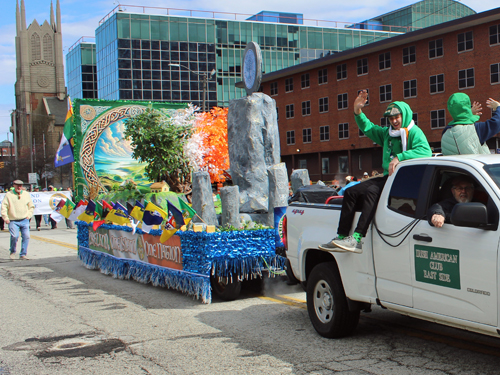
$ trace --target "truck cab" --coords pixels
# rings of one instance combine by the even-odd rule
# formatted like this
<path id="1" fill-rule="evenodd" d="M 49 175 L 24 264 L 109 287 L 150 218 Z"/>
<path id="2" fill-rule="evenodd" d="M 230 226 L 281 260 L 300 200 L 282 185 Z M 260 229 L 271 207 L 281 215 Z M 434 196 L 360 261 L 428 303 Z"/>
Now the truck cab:
<path id="1" fill-rule="evenodd" d="M 500 235 L 498 228 L 500 200 L 500 158 L 495 155 L 470 155 L 462 156 L 416 159 L 401 163 L 394 174 L 388 178 L 381 196 L 373 222 L 363 242 L 363 254 L 320 251 L 317 246 L 328 241 L 335 236 L 340 215 L 340 205 L 312 204 L 292 204 L 287 211 L 288 243 L 287 256 L 295 277 L 306 286 L 309 314 L 316 331 L 326 337 L 338 337 L 347 335 L 355 328 L 361 310 L 369 311 L 369 306 L 375 303 L 399 313 L 491 335 L 498 335 L 499 321 L 498 254 Z M 457 176 L 466 176 L 474 181 L 473 202 L 456 204 L 451 222 L 437 228 L 428 223 L 427 211 L 431 205 L 451 196 L 451 179 Z"/>

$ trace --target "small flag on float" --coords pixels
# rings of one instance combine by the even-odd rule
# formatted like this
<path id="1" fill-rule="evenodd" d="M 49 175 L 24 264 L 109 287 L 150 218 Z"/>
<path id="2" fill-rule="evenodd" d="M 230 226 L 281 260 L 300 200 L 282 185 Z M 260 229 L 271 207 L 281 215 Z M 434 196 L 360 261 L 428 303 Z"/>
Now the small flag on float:
<path id="1" fill-rule="evenodd" d="M 75 208 L 75 204 L 69 199 L 67 199 L 64 206 L 61 208 L 60 213 L 62 215 L 67 219 L 68 219 L 71 213 L 74 209 Z"/>
<path id="2" fill-rule="evenodd" d="M 181 211 L 175 207 L 169 200 L 168 202 L 168 210 L 169 216 L 168 223 L 174 227 L 174 228 L 178 229 L 185 225 L 184 219 Z"/>
<path id="3" fill-rule="evenodd" d="M 186 225 L 189 223 L 196 214 L 196 211 L 183 200 L 179 198 L 179 204 L 181 208 L 183 217 Z"/>
<path id="4" fill-rule="evenodd" d="M 90 200 L 87 205 L 85 211 L 81 213 L 78 217 L 78 220 L 84 221 L 88 223 L 92 222 L 94 220 L 94 216 L 96 205 L 94 201 Z"/>
<path id="5" fill-rule="evenodd" d="M 164 219 L 168 217 L 168 214 L 162 209 L 156 205 L 150 202 L 149 202 L 145 208 L 144 214 L 143 217 L 143 223 L 144 223 L 149 226 L 154 225 L 159 225 L 162 223 Z"/>
<path id="6" fill-rule="evenodd" d="M 65 199 L 61 199 L 50 216 L 53 220 L 57 222 L 61 221 L 64 216 L 60 213 L 61 210 L 64 206 L 66 202 L 66 200 Z"/>
<path id="7" fill-rule="evenodd" d="M 87 201 L 85 200 L 80 200 L 80 201 L 76 206 L 69 216 L 68 219 L 69 220 L 74 221 L 78 220 L 78 218 L 85 210 L 87 205 Z"/>
<path id="8" fill-rule="evenodd" d="M 113 208 L 108 214 L 105 219 L 108 220 L 114 223 L 121 225 L 130 223 L 129 217 L 128 214 L 121 209 L 119 207 L 120 203 L 116 203 Z"/>
<path id="9" fill-rule="evenodd" d="M 137 199 L 135 205 L 132 209 L 130 213 L 130 216 L 135 219 L 139 221 L 142 221 L 144 213 L 145 208 Z"/>

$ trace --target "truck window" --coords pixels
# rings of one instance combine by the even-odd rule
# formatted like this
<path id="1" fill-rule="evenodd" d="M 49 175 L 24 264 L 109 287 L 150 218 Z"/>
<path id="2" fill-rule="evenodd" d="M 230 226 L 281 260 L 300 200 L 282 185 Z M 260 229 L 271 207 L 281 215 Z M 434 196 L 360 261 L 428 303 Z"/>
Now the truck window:
<path id="1" fill-rule="evenodd" d="M 405 166 L 400 168 L 392 185 L 389 198 L 389 208 L 390 208 L 404 215 L 415 217 L 415 215 L 421 184 L 426 167 L 426 165 L 413 165 L 411 166 Z"/>
<path id="2" fill-rule="evenodd" d="M 452 191 L 451 191 L 453 179 L 461 176 L 465 176 L 473 180 L 474 186 L 474 193 L 472 198 L 472 202 L 478 202 L 483 204 L 487 207 L 488 215 L 488 222 L 490 225 L 497 226 L 499 218 L 498 208 L 485 189 L 477 179 L 465 171 L 456 168 L 452 169 L 437 168 L 435 171 L 435 177 L 434 181 L 431 185 L 430 194 L 431 199 L 430 200 L 428 209 L 432 204 L 440 202 L 453 197 Z M 492 178 L 498 183 L 495 178 L 500 176 L 500 170 L 497 164 L 497 168 L 487 169 L 489 166 L 485 167 L 485 168 Z"/>

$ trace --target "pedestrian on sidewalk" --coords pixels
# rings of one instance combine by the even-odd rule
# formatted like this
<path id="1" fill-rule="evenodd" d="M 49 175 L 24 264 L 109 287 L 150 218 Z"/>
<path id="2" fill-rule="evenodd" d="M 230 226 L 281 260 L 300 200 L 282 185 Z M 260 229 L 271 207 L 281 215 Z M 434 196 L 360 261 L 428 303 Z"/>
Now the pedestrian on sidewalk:
<path id="1" fill-rule="evenodd" d="M 41 229 L 41 223 L 42 215 L 40 214 L 38 215 L 34 215 L 35 219 L 36 227 L 37 231 L 40 231 Z M 34 189 L 34 192 L 39 192 L 40 190 L 38 186 L 37 185 Z"/>
<path id="2" fill-rule="evenodd" d="M 56 229 L 57 227 L 57 222 L 53 219 L 52 219 L 49 214 L 49 220 L 51 225 L 51 229 Z M 48 191 L 56 191 L 56 190 L 51 184 L 48 188 Z"/>
<path id="3" fill-rule="evenodd" d="M 23 181 L 19 180 L 13 181 L 14 191 L 9 191 L 5 196 L 2 202 L 1 209 L 1 215 L 7 225 L 8 224 L 11 237 L 10 240 L 10 259 L 15 259 L 16 250 L 19 233 L 21 233 L 22 239 L 22 243 L 20 255 L 20 259 L 27 260 L 27 251 L 30 235 L 30 226 L 29 221 L 33 214 L 35 208 L 30 195 L 27 191 L 23 190 Z"/>

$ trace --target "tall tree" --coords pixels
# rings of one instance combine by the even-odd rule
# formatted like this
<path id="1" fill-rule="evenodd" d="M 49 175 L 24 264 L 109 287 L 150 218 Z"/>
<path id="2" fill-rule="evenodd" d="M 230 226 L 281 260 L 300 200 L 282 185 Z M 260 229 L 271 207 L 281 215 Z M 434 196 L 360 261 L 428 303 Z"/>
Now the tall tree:
<path id="1" fill-rule="evenodd" d="M 143 113 L 127 120 L 126 124 L 125 137 L 130 140 L 134 149 L 132 158 L 148 164 L 145 169 L 149 179 L 156 181 L 164 180 L 169 184 L 171 191 L 184 193 L 189 191 L 191 187 L 191 168 L 187 158 L 184 153 L 184 146 L 192 133 L 192 128 L 195 120 L 194 107 L 190 106 L 188 108 L 174 111 L 162 111 L 151 108 L 146 109 Z"/>

